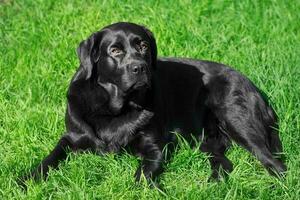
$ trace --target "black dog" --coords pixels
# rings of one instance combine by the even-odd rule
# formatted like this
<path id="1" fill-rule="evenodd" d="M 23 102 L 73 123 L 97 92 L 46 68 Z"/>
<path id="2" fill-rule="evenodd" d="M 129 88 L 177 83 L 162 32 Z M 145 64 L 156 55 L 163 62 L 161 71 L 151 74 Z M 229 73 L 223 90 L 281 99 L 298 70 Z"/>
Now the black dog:
<path id="1" fill-rule="evenodd" d="M 54 168 L 58 167 L 58 162 L 66 158 L 68 149 L 75 150 L 90 150 L 98 153 L 117 152 L 124 148 L 129 148 L 144 159 L 136 173 L 136 180 L 139 181 L 142 173 L 148 179 L 154 178 L 162 172 L 163 158 L 163 149 L 167 143 L 176 143 L 174 135 L 169 132 L 176 130 L 182 134 L 189 142 L 193 135 L 200 139 L 204 127 L 204 139 L 199 150 L 211 154 L 210 161 L 213 173 L 211 177 L 216 179 L 220 177 L 219 170 L 224 170 L 229 173 L 234 168 L 232 164 L 224 154 L 229 147 L 232 140 L 253 153 L 272 174 L 281 174 L 287 170 L 280 158 L 275 158 L 273 154 L 282 153 L 282 146 L 277 132 L 276 115 L 258 90 L 251 81 L 236 71 L 224 65 L 212 62 L 187 59 L 165 58 L 157 59 L 157 53 L 155 40 L 151 32 L 144 27 L 130 23 L 117 23 L 106 27 L 100 31 L 93 34 L 86 40 L 81 43 L 77 50 L 81 65 L 71 81 L 67 97 L 68 101 L 66 119 L 67 132 L 60 140 L 55 148 L 27 178 L 31 177 L 35 179 L 46 176 L 50 167 Z"/>

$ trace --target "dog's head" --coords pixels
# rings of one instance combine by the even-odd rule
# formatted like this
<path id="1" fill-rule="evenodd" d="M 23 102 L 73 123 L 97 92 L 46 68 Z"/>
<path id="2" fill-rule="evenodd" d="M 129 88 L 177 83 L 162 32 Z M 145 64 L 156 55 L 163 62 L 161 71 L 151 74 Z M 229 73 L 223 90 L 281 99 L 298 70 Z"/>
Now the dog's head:
<path id="1" fill-rule="evenodd" d="M 156 63 L 157 52 L 156 47 L 156 43 L 152 33 L 145 27 L 131 23 L 120 22 L 108 26 L 93 34 L 87 39 L 81 42 L 77 50 L 78 56 L 80 60 L 81 66 L 83 72 L 81 78 L 89 79 L 93 79 L 100 83 L 110 83 L 115 85 L 126 94 L 138 89 L 149 87 L 151 83 L 151 75 Z"/>

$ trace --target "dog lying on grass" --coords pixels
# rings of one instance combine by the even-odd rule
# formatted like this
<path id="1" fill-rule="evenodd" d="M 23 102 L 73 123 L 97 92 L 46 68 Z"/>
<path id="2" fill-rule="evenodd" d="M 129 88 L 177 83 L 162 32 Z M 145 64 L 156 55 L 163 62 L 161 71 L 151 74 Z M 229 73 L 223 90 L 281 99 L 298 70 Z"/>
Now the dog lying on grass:
<path id="1" fill-rule="evenodd" d="M 57 168 L 60 161 L 65 160 L 68 151 L 89 150 L 100 154 L 112 152 L 116 153 L 125 148 L 130 148 L 133 153 L 142 157 L 142 161 L 135 174 L 136 181 L 140 181 L 142 173 L 149 181 L 156 178 L 163 170 L 164 157 L 162 149 L 168 144 L 176 144 L 176 138 L 170 133 L 176 129 L 186 140 L 190 141 L 194 137 L 200 139 L 204 128 L 204 138 L 199 149 L 209 154 L 212 171 L 211 179 L 220 179 L 223 170 L 228 173 L 232 171 L 233 165 L 225 155 L 226 150 L 230 147 L 231 140 L 245 148 L 255 156 L 272 175 L 282 175 L 286 170 L 286 166 L 280 158 L 274 155 L 282 153 L 282 147 L 277 130 L 277 118 L 273 110 L 253 83 L 240 73 L 225 65 L 212 62 L 189 59 L 173 58 L 157 58 L 157 49 L 155 39 L 152 34 L 147 28 L 131 23 L 122 22 L 110 25 L 93 34 L 87 39 L 81 42 L 77 50 L 80 61 L 80 66 L 71 81 L 67 95 L 66 132 L 61 138 L 52 152 L 28 175 L 21 180 L 45 178 L 50 168 Z"/>

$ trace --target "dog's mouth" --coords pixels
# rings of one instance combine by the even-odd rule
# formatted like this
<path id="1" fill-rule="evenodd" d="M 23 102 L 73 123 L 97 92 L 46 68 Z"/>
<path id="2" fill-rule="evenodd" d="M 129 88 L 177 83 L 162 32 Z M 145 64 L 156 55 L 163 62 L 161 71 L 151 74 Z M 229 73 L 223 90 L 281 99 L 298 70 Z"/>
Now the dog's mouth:
<path id="1" fill-rule="evenodd" d="M 146 82 L 136 82 L 132 84 L 125 92 L 127 94 L 129 94 L 135 91 L 139 91 L 145 89 L 150 88 L 150 83 Z"/>

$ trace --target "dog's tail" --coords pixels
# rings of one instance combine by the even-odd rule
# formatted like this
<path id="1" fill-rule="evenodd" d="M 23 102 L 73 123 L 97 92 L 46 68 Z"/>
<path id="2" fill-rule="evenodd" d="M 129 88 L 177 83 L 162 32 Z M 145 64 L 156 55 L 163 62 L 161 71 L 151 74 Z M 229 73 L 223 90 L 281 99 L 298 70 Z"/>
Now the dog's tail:
<path id="1" fill-rule="evenodd" d="M 273 109 L 270 105 L 270 103 L 266 94 L 258 88 L 256 88 L 260 95 L 259 94 L 258 101 L 258 107 L 261 113 L 261 120 L 262 120 L 265 127 L 264 127 L 266 131 L 266 139 L 267 145 L 269 149 L 273 155 L 280 154 L 281 154 L 283 150 L 281 141 L 279 137 L 278 117 Z"/>
<path id="2" fill-rule="evenodd" d="M 276 114 L 272 108 L 268 106 L 268 113 L 270 117 L 271 121 L 268 128 L 269 136 L 269 141 L 270 149 L 272 153 L 281 153 L 282 151 L 282 144 L 279 137 L 279 132 L 278 119 Z"/>
<path id="3" fill-rule="evenodd" d="M 279 137 L 279 133 L 278 118 L 274 110 L 268 105 L 267 104 L 265 109 L 264 109 L 266 112 L 263 116 L 265 122 L 267 134 L 267 138 L 268 146 L 273 155 L 277 157 L 281 157 L 280 153 L 281 154 L 283 150 L 281 141 Z"/>

